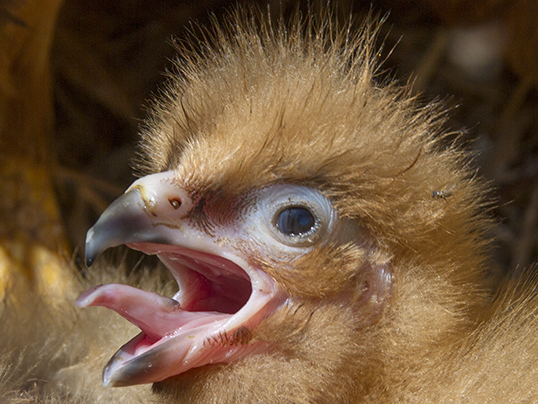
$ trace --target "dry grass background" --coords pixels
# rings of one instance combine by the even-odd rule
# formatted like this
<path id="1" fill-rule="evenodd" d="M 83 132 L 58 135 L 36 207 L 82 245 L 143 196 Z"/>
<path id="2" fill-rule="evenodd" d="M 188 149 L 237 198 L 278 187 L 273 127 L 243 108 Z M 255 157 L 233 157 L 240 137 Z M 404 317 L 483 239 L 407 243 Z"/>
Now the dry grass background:
<path id="1" fill-rule="evenodd" d="M 475 161 L 479 172 L 491 181 L 498 206 L 491 213 L 499 223 L 496 232 L 498 242 L 493 252 L 495 264 L 503 272 L 538 261 L 538 94 L 534 85 L 538 76 L 538 9 L 533 0 L 506 1 L 454 0 L 439 2 L 424 0 L 379 0 L 357 1 L 334 1 L 345 18 L 351 10 L 358 20 L 372 11 L 387 20 L 381 30 L 383 74 L 405 83 L 414 79 L 422 100 L 440 99 L 452 108 L 446 130 L 455 131 L 462 129 L 469 148 L 478 153 Z M 213 13 L 220 21 L 236 2 L 221 0 L 180 1 L 174 0 L 65 0 L 60 8 L 50 55 L 54 100 L 55 129 L 52 133 L 50 152 L 56 156 L 52 176 L 68 238 L 74 247 L 82 247 L 85 233 L 105 207 L 127 187 L 133 179 L 129 165 L 137 144 L 137 128 L 146 115 L 147 100 L 162 89 L 164 78 L 161 72 L 172 67 L 170 59 L 176 57 L 170 39 L 184 37 L 194 24 L 207 24 Z M 490 44 L 504 44 L 498 57 L 481 72 L 458 67 L 452 60 L 465 62 L 469 56 L 453 56 L 462 46 L 457 37 L 463 30 L 496 21 L 494 36 L 486 40 Z M 238 3 L 270 9 L 273 16 L 290 15 L 298 2 L 303 12 L 307 12 L 307 3 L 287 0 L 257 1 L 243 0 Z M 0 15 L 2 24 L 22 25 L 23 29 L 33 29 L 17 19 L 18 2 L 3 0 Z"/>

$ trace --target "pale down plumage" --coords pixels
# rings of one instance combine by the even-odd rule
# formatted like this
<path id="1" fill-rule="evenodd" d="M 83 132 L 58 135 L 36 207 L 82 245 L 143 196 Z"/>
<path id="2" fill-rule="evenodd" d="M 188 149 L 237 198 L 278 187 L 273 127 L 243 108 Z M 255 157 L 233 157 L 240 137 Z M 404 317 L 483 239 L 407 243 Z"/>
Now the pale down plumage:
<path id="1" fill-rule="evenodd" d="M 227 27 L 216 28 L 196 53 L 181 49 L 177 72 L 172 74 L 166 91 L 153 106 L 153 113 L 144 130 L 139 168 L 145 174 L 114 202 L 88 233 L 86 252 L 89 264 L 105 249 L 123 244 L 151 255 L 156 253 L 180 286 L 176 294 L 158 270 L 146 270 L 136 281 L 117 274 L 100 261 L 80 283 L 80 288 L 106 282 L 79 295 L 78 307 L 103 306 L 113 310 L 143 330 L 115 353 L 102 372 L 105 386 L 139 386 L 104 390 L 97 382 L 97 366 L 134 334 L 117 315 L 101 309 L 76 310 L 70 301 L 42 301 L 30 295 L 29 317 L 39 311 L 39 326 L 52 331 L 44 339 L 25 329 L 30 345 L 15 371 L 6 372 L 6 384 L 11 390 L 84 402 L 131 402 L 155 399 L 164 403 L 241 403 L 481 402 L 534 401 L 536 358 L 533 280 L 497 288 L 488 273 L 487 255 L 489 222 L 485 209 L 485 187 L 469 165 L 469 156 L 451 138 L 442 134 L 442 114 L 436 105 L 419 106 L 403 87 L 375 81 L 377 62 L 372 24 L 367 24 L 356 34 L 313 19 L 287 27 L 238 13 Z M 21 307 L 7 302 L 3 309 L 8 321 Z M 38 355 L 46 361 L 27 368 L 30 355 Z M 72 316 L 58 323 L 62 310 Z"/>

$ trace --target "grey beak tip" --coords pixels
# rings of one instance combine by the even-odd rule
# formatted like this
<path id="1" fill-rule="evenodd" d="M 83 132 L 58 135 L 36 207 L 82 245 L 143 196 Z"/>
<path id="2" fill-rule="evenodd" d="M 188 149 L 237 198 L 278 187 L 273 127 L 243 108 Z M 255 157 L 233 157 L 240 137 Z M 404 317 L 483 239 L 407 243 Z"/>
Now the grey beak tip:
<path id="1" fill-rule="evenodd" d="M 144 209 L 145 204 L 140 195 L 139 191 L 136 189 L 127 192 L 113 202 L 102 214 L 93 227 L 88 230 L 85 245 L 85 256 L 86 264 L 89 268 L 101 253 L 109 248 L 133 242 L 150 241 L 161 240 L 155 234 L 154 226 Z"/>
<path id="2" fill-rule="evenodd" d="M 91 267 L 97 257 L 97 255 L 94 247 L 92 243 L 94 229 L 93 227 L 88 230 L 85 243 L 85 256 L 86 264 L 88 268 Z"/>

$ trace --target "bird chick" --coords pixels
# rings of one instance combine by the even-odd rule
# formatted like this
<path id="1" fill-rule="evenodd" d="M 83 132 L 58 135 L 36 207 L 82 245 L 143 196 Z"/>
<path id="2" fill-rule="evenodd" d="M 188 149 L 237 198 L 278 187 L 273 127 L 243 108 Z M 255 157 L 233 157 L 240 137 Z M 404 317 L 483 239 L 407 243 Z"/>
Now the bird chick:
<path id="1" fill-rule="evenodd" d="M 503 403 L 507 398 L 495 384 L 505 376 L 488 368 L 505 366 L 495 360 L 500 345 L 489 351 L 488 338 L 503 329 L 501 344 L 528 343 L 530 332 L 518 340 L 516 324 L 525 324 L 527 331 L 536 326 L 523 320 L 533 305 L 532 284 L 519 295 L 501 291 L 496 301 L 488 276 L 486 253 L 490 223 L 484 212 L 485 187 L 469 166 L 469 156 L 442 132 L 443 115 L 438 105 L 419 106 L 407 90 L 390 82 L 378 83 L 374 24 L 368 23 L 356 32 L 311 19 L 289 25 L 269 23 L 260 16 L 237 13 L 227 26 L 217 26 L 197 52 L 180 49 L 181 58 L 164 94 L 153 104 L 153 113 L 144 130 L 139 168 L 145 174 L 105 211 L 87 235 L 86 256 L 90 265 L 103 250 L 122 244 L 160 258 L 180 287 L 176 294 L 147 292 L 148 282 L 135 286 L 105 281 L 78 296 L 78 307 L 101 306 L 114 310 L 142 331 L 117 351 L 102 371 L 105 386 L 153 385 L 153 393 L 162 403 L 270 403 L 449 402 L 455 397 L 484 403 L 484 396 L 468 394 L 470 385 Z M 90 349 L 101 329 L 74 335 L 89 346 L 82 357 L 55 371 L 54 383 L 73 396 L 90 385 L 76 385 L 69 377 L 74 371 L 85 375 L 84 362 L 100 359 L 104 353 Z M 125 328 L 105 328 L 104 334 L 124 338 Z M 505 315 L 520 295 L 525 296 L 523 307 Z M 98 402 L 117 402 L 117 395 L 100 394 Z M 145 389 L 135 399 L 149 399 Z M 477 364 L 476 355 L 489 359 Z M 521 368 L 516 360 L 509 369 Z"/>
<path id="2" fill-rule="evenodd" d="M 355 402 L 373 397 L 391 402 L 396 387 L 431 369 L 425 364 L 454 348 L 485 317 L 491 294 L 486 281 L 485 255 L 487 222 L 481 212 L 483 186 L 469 168 L 467 155 L 440 135 L 442 120 L 437 106 L 418 107 L 407 91 L 391 83 L 377 84 L 373 28 L 367 24 L 356 34 L 311 21 L 287 27 L 237 16 L 235 22 L 220 28 L 199 53 L 183 53 L 164 96 L 154 104 L 154 112 L 143 133 L 141 166 L 145 174 L 105 211 L 87 236 L 86 253 L 89 264 L 106 248 L 123 244 L 148 254 L 156 254 L 176 279 L 180 290 L 171 298 L 116 284 L 95 287 L 78 297 L 79 307 L 103 306 L 116 311 L 143 331 L 121 348 L 106 365 L 103 374 L 104 385 L 114 386 L 153 383 L 155 392 L 181 402 L 342 402 Z M 432 198 L 433 190 L 451 189 L 449 199 Z"/>

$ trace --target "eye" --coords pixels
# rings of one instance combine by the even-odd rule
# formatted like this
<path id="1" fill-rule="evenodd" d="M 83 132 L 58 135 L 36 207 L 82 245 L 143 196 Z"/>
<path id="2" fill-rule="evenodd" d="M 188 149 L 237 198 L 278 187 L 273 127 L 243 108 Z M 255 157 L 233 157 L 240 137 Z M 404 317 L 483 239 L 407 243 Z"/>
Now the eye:
<path id="1" fill-rule="evenodd" d="M 319 190 L 309 187 L 291 184 L 275 184 L 256 192 L 252 198 L 256 201 L 249 213 L 247 223 L 250 232 L 249 236 L 257 239 L 267 245 L 273 245 L 282 252 L 285 251 L 297 253 L 313 246 L 324 239 L 332 230 L 337 220 L 336 212 L 331 203 Z"/>
<path id="2" fill-rule="evenodd" d="M 275 224 L 280 231 L 287 236 L 304 236 L 316 230 L 316 219 L 308 208 L 297 206 L 293 207 L 288 207 L 280 211 L 277 216 Z"/>

